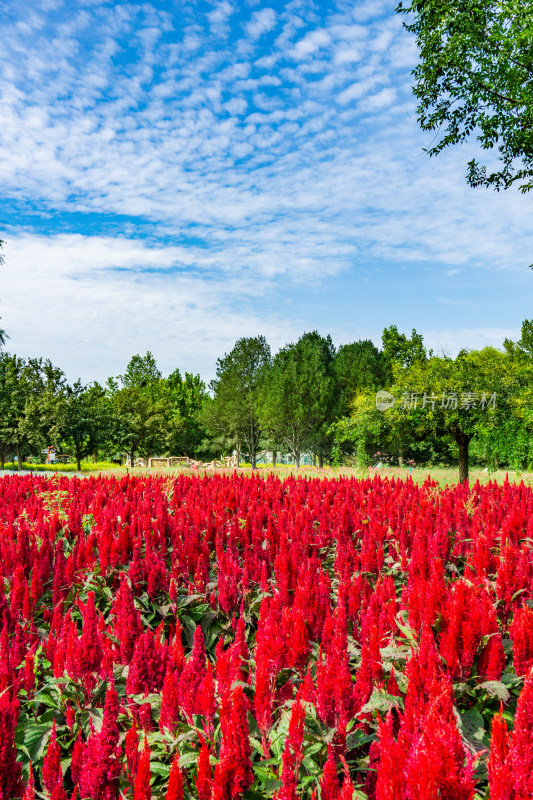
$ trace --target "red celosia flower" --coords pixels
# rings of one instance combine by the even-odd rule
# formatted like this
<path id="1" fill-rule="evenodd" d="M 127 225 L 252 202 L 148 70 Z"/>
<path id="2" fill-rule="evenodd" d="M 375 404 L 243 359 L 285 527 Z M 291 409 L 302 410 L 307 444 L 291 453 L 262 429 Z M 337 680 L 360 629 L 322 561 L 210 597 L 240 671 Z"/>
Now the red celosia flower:
<path id="1" fill-rule="evenodd" d="M 119 700 L 116 692 L 114 686 L 109 686 L 107 690 L 103 715 L 102 726 L 99 735 L 101 745 L 103 750 L 108 756 L 114 753 L 119 741 L 118 717 L 119 711 Z"/>
<path id="2" fill-rule="evenodd" d="M 528 674 L 518 700 L 508 759 L 512 776 L 513 786 L 515 791 L 514 800 L 527 800 L 533 797 L 533 668 Z"/>
<path id="3" fill-rule="evenodd" d="M 490 796 L 491 800 L 512 800 L 513 795 L 511 765 L 508 756 L 510 745 L 510 739 L 506 723 L 501 713 L 493 718 L 490 747 L 490 752 L 487 762 Z"/>
<path id="4" fill-rule="evenodd" d="M 35 787 L 34 776 L 31 762 L 30 762 L 28 782 L 26 787 L 22 796 L 22 800 L 35 800 Z"/>
<path id="5" fill-rule="evenodd" d="M 62 784 L 57 784 L 54 788 L 51 793 L 50 800 L 68 800 L 68 797 Z"/>
<path id="6" fill-rule="evenodd" d="M 533 610 L 526 605 L 522 608 L 517 610 L 514 615 L 509 630 L 509 634 L 513 642 L 513 663 L 516 674 L 522 676 L 526 674 L 533 665 Z"/>
<path id="7" fill-rule="evenodd" d="M 212 735 L 213 729 L 212 721 L 216 710 L 215 689 L 214 677 L 212 665 L 208 661 L 207 669 L 197 692 L 196 705 L 197 713 L 205 717 L 206 722 L 205 725 L 209 735 Z"/>
<path id="8" fill-rule="evenodd" d="M 179 765 L 179 752 L 177 752 L 172 762 L 169 775 L 169 781 L 165 800 L 183 800 L 183 779 Z"/>
<path id="9" fill-rule="evenodd" d="M 133 800 L 151 800 L 150 780 L 151 776 L 150 769 L 150 752 L 145 735 L 144 746 L 139 759 L 138 766 L 134 781 L 134 791 Z"/>
<path id="10" fill-rule="evenodd" d="M 392 715 L 389 711 L 385 720 L 378 719 L 378 738 L 376 750 L 379 754 L 379 764 L 375 786 L 375 800 L 404 800 L 404 791 L 405 781 L 404 777 L 405 759 L 404 747 L 402 742 L 396 742 L 393 735 L 393 722 Z"/>
<path id="11" fill-rule="evenodd" d="M 78 664 L 79 674 L 81 675 L 98 670 L 102 657 L 102 650 L 98 620 L 95 604 L 95 597 L 94 592 L 89 592 L 87 602 L 82 606 L 83 626 L 83 631 L 78 643 Z"/>
<path id="12" fill-rule="evenodd" d="M 117 722 L 119 707 L 118 697 L 114 688 L 109 686 L 106 696 L 102 725 L 100 733 L 92 732 L 84 749 L 82 768 L 78 779 L 82 796 L 91 796 L 92 800 L 110 800 L 115 797 L 118 790 L 118 781 L 121 769 L 120 754 L 117 748 L 119 737 L 119 732 Z"/>
<path id="13" fill-rule="evenodd" d="M 328 756 L 324 766 L 323 774 L 320 782 L 321 796 L 321 800 L 338 800 L 339 796 L 340 788 L 338 779 L 336 766 L 333 754 L 333 749 L 331 745 L 328 745 Z"/>
<path id="14" fill-rule="evenodd" d="M 205 741 L 201 746 L 197 766 L 197 774 L 195 779 L 195 783 L 198 795 L 198 800 L 211 800 L 212 796 L 212 789 L 213 783 L 212 770 L 210 762 L 210 751 Z"/>
<path id="15" fill-rule="evenodd" d="M 339 796 L 339 800 L 353 800 L 353 795 L 355 787 L 352 781 L 349 777 L 346 777 L 343 783 Z"/>
<path id="16" fill-rule="evenodd" d="M 160 692 L 164 680 L 167 652 L 166 648 L 159 644 L 152 632 L 148 629 L 136 642 L 132 659 L 129 669 L 126 685 L 126 690 L 129 695 L 156 692 Z"/>
<path id="17" fill-rule="evenodd" d="M 500 632 L 492 635 L 480 654 L 478 660 L 477 668 L 478 674 L 486 680 L 500 680 L 505 666 L 505 654 Z"/>
<path id="18" fill-rule="evenodd" d="M 394 668 L 392 666 L 390 675 L 387 682 L 387 693 L 392 696 L 398 696 L 396 697 L 402 696 L 396 679 Z"/>
<path id="19" fill-rule="evenodd" d="M 424 800 L 432 800 L 437 797 L 447 800 L 472 800 L 475 789 L 472 762 L 464 750 L 454 714 L 450 688 L 446 688 L 442 695 L 431 700 L 427 713 L 422 715 L 424 728 L 418 739 L 413 740 L 407 756 L 405 770 L 405 797 L 413 796 Z M 401 727 L 399 736 L 401 740 L 402 734 Z"/>
<path id="20" fill-rule="evenodd" d="M 169 648 L 168 657 L 168 669 L 173 668 L 179 677 L 185 664 L 185 653 L 182 640 L 182 628 L 178 618 L 176 618 L 176 623 L 174 637 Z"/>
<path id="21" fill-rule="evenodd" d="M 113 604 L 112 611 L 115 616 L 114 634 L 119 640 L 119 658 L 121 663 L 128 664 L 132 657 L 135 644 L 137 640 L 143 632 L 142 624 L 139 610 L 135 607 L 134 597 L 127 579 L 122 575 L 120 587 L 115 600 Z"/>
<path id="22" fill-rule="evenodd" d="M 297 788 L 298 770 L 294 753 L 290 746 L 289 740 L 287 736 L 282 758 L 282 769 L 281 776 L 282 784 L 275 796 L 276 800 L 297 800 L 296 790 Z"/>
<path id="23" fill-rule="evenodd" d="M 154 727 L 152 717 L 152 708 L 150 703 L 143 703 L 136 707 L 139 722 L 141 726 L 145 733 L 153 731 Z"/>
<path id="24" fill-rule="evenodd" d="M 65 719 L 68 727 L 71 732 L 74 726 L 75 718 L 75 711 L 72 705 L 68 701 L 65 711 Z"/>
<path id="25" fill-rule="evenodd" d="M 162 731 L 165 728 L 172 731 L 175 727 L 178 721 L 180 707 L 178 693 L 179 677 L 174 669 L 168 669 L 164 680 L 161 697 L 161 709 L 160 713 L 159 726 Z"/>
<path id="26" fill-rule="evenodd" d="M 192 722 L 192 715 L 198 712 L 198 701 L 197 694 L 206 672 L 206 655 L 204 638 L 202 629 L 199 624 L 195 629 L 193 648 L 192 654 L 183 670 L 180 677 L 178 692 L 180 703 L 189 721 Z"/>
<path id="27" fill-rule="evenodd" d="M 222 738 L 219 761 L 215 768 L 213 800 L 226 800 L 238 798 L 250 787 L 254 780 L 250 757 L 251 753 L 247 716 L 247 702 L 242 687 L 238 686 L 229 697 L 223 697 L 220 718 Z"/>
<path id="28" fill-rule="evenodd" d="M 133 720 L 132 726 L 128 731 L 125 738 L 125 749 L 126 763 L 131 777 L 133 778 L 137 772 L 139 759 L 139 738 L 135 720 Z"/>
<path id="29" fill-rule="evenodd" d="M 85 744 L 82 737 L 81 730 L 80 730 L 72 749 L 71 764 L 71 772 L 72 778 L 75 784 L 79 783 L 81 777 L 83 766 L 83 761 L 85 749 Z"/>
<path id="30" fill-rule="evenodd" d="M 52 729 L 52 733 L 43 763 L 42 774 L 44 786 L 50 794 L 57 785 L 62 785 L 61 754 L 60 748 L 57 742 L 55 720 Z"/>
<path id="31" fill-rule="evenodd" d="M 274 681 L 273 677 L 267 667 L 258 665 L 256 672 L 254 706 L 256 719 L 263 738 L 263 746 L 266 756 L 268 751 L 267 738 L 267 732 L 270 728 L 272 724 L 273 691 Z"/>
<path id="32" fill-rule="evenodd" d="M 293 751 L 298 763 L 302 761 L 303 755 L 302 749 L 304 734 L 304 726 L 306 715 L 306 711 L 305 706 L 301 699 L 297 696 L 291 708 L 291 714 L 289 722 L 288 735 L 288 741 Z"/>

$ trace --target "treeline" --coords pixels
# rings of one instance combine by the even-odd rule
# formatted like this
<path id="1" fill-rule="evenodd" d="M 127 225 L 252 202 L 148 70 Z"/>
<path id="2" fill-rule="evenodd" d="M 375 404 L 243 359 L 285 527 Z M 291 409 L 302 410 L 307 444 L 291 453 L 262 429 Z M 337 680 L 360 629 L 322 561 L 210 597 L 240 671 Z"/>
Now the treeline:
<path id="1" fill-rule="evenodd" d="M 187 373 L 182 377 L 178 369 L 164 379 L 151 353 L 133 356 L 123 375 L 109 379 L 103 386 L 96 382 L 86 385 L 79 381 L 69 385 L 61 369 L 42 359 L 23 359 L 8 353 L 0 353 L 0 464 L 3 469 L 8 456 L 16 455 L 20 469 L 26 457 L 41 455 L 51 446 L 74 455 L 79 470 L 82 459 L 90 456 L 115 460 L 129 454 L 133 462 L 137 454 L 146 457 L 165 452 L 195 452 L 206 446 L 199 416 L 208 393 L 201 378 Z"/>
<path id="2" fill-rule="evenodd" d="M 408 337 L 392 325 L 384 330 L 380 349 L 366 339 L 335 348 L 331 338 L 311 331 L 273 355 L 264 336 L 239 339 L 232 350 L 217 361 L 216 377 L 207 388 L 199 375 L 176 371 L 164 378 L 151 354 L 133 356 L 124 373 L 101 384 L 68 383 L 63 372 L 45 359 L 23 359 L 6 352 L 0 353 L 0 466 L 15 453 L 20 467 L 27 456 L 39 456 L 50 446 L 73 455 L 79 467 L 85 457 L 114 459 L 171 455 L 208 459 L 235 451 L 255 467 L 259 452 L 267 451 L 292 455 L 298 467 L 303 453 L 310 453 L 317 465 L 351 463 L 365 466 L 375 460 L 400 463 L 449 463 L 459 460 L 461 481 L 467 478 L 470 458 L 491 468 L 501 466 L 523 469 L 533 466 L 533 323 L 525 320 L 519 342 L 504 341 L 502 349 L 463 350 L 456 358 L 437 356 L 425 348 L 423 337 L 414 330 Z"/>

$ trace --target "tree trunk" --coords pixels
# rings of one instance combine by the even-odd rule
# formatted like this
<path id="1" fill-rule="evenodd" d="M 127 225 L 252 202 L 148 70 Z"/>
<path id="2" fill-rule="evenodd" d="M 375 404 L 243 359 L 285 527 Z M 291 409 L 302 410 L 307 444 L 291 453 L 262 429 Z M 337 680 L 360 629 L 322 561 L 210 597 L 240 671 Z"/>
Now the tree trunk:
<path id="1" fill-rule="evenodd" d="M 130 453 L 130 455 L 131 467 L 134 468 L 134 458 L 135 452 L 133 448 Z"/>
<path id="2" fill-rule="evenodd" d="M 324 465 L 324 457 L 322 452 L 319 452 L 318 457 L 318 465 L 320 469 L 322 469 Z"/>
<path id="3" fill-rule="evenodd" d="M 239 467 L 240 463 L 240 455 L 241 451 L 240 449 L 240 445 L 236 445 L 235 449 L 236 455 L 236 466 Z"/>
<path id="4" fill-rule="evenodd" d="M 274 450 L 272 452 L 272 464 L 273 468 L 276 468 L 277 462 L 277 452 L 278 451 Z"/>
<path id="5" fill-rule="evenodd" d="M 19 449 L 18 451 L 17 449 L 18 472 L 22 471 L 23 467 L 23 458 L 22 453 Z"/>
<path id="6" fill-rule="evenodd" d="M 5 468 L 5 451 L 2 450 L 0 453 L 0 466 L 1 470 L 4 470 Z"/>
<path id="7" fill-rule="evenodd" d="M 93 459 L 94 463 L 97 463 L 98 461 L 98 452 L 96 449 L 93 454 Z"/>
<path id="8" fill-rule="evenodd" d="M 400 445 L 399 450 L 399 460 L 398 458 L 400 468 L 404 466 L 404 449 L 403 445 Z"/>
<path id="9" fill-rule="evenodd" d="M 469 448 L 470 436 L 461 431 L 457 431 L 455 434 L 455 438 L 459 451 L 459 482 L 463 483 L 468 481 L 469 465 Z"/>
<path id="10" fill-rule="evenodd" d="M 79 448 L 76 448 L 76 457 L 77 469 L 80 473 L 81 471 L 81 456 Z"/>
<path id="11" fill-rule="evenodd" d="M 255 434 L 255 426 L 253 417 L 252 413 L 252 418 L 250 424 L 250 461 L 252 470 L 256 469 L 257 447 L 257 438 Z"/>
<path id="12" fill-rule="evenodd" d="M 295 460 L 295 464 L 296 468 L 299 468 L 300 466 L 300 453 L 298 450 L 294 455 Z"/>

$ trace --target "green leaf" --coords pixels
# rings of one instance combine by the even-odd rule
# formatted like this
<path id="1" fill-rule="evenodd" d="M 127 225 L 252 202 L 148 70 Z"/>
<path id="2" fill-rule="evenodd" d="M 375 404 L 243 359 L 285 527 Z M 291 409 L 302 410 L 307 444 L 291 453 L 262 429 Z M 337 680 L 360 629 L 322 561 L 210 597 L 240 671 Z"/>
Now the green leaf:
<path id="1" fill-rule="evenodd" d="M 162 696 L 159 694 L 151 693 L 147 695 L 140 694 L 132 695 L 131 698 L 133 700 L 137 703 L 142 705 L 148 703 L 154 709 L 161 709 Z"/>
<path id="2" fill-rule="evenodd" d="M 463 737 L 473 750 L 478 751 L 484 750 L 485 746 L 483 741 L 486 733 L 484 724 L 484 720 L 480 712 L 474 709 L 470 709 L 460 713 L 460 725 Z"/>
<path id="3" fill-rule="evenodd" d="M 26 726 L 24 733 L 24 745 L 29 755 L 30 759 L 33 763 L 38 763 L 42 759 L 47 745 L 52 733 L 52 727 L 48 721 L 44 723 L 35 723 Z"/>
<path id="4" fill-rule="evenodd" d="M 90 709 L 89 711 L 90 717 L 93 723 L 94 727 L 97 732 L 100 732 L 102 726 L 103 720 L 103 709 L 98 708 L 96 709 Z"/>
<path id="5" fill-rule="evenodd" d="M 159 761 L 150 761 L 150 769 L 152 776 L 158 775 L 164 778 L 164 779 L 168 779 L 170 768 L 170 764 L 163 764 Z"/>
<path id="6" fill-rule="evenodd" d="M 479 688 L 485 689 L 489 695 L 497 697 L 505 703 L 509 702 L 510 694 L 506 686 L 500 681 L 496 681 L 486 681 L 480 684 L 479 683 Z"/>
<path id="7" fill-rule="evenodd" d="M 387 712 L 392 707 L 403 707 L 403 699 L 375 689 L 368 702 L 363 707 L 359 713 L 368 713 L 375 710 Z"/>
<path id="8" fill-rule="evenodd" d="M 399 629 L 414 648 L 417 649 L 418 647 L 418 643 L 414 632 L 404 621 L 401 616 L 402 612 L 400 612 L 397 616 L 395 621 Z"/>
<path id="9" fill-rule="evenodd" d="M 247 800 L 264 800 L 265 796 L 265 792 L 268 792 L 268 797 L 274 791 L 281 786 L 281 781 L 276 780 L 273 780 L 265 782 L 264 787 L 264 792 L 259 792 L 253 789 L 248 789 L 242 796 Z"/>
<path id="10" fill-rule="evenodd" d="M 190 752 L 184 754 L 180 756 L 179 761 L 179 765 L 180 769 L 183 769 L 197 763 L 198 755 L 196 752 Z"/>
<path id="11" fill-rule="evenodd" d="M 380 649 L 381 658 L 385 661 L 395 661 L 406 660 L 409 654 L 410 650 L 404 646 L 402 647 L 392 646 L 388 646 Z"/>

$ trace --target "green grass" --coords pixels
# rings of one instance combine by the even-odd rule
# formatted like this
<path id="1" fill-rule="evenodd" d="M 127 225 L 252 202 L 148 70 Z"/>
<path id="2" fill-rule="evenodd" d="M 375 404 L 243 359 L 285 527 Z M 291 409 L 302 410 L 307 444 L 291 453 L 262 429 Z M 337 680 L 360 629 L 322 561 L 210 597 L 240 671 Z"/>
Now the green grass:
<path id="1" fill-rule="evenodd" d="M 441 486 L 458 484 L 458 467 L 450 466 L 433 466 L 431 467 L 413 467 L 412 469 L 396 467 L 386 467 L 374 470 L 368 469 L 366 474 L 379 474 L 383 476 L 401 478 L 411 477 L 414 482 L 418 484 L 423 483 L 429 476 Z M 469 471 L 469 481 L 472 486 L 477 480 L 482 484 L 487 484 L 490 480 L 501 484 L 507 479 L 513 483 L 522 481 L 527 485 L 533 485 L 533 473 L 508 470 L 504 469 L 486 473 L 482 467 L 471 467 Z"/>
<path id="2" fill-rule="evenodd" d="M 350 476 L 363 479 L 377 475 L 390 478 L 402 479 L 411 478 L 416 484 L 421 484 L 429 477 L 443 487 L 447 485 L 454 485 L 458 483 L 458 466 L 406 467 L 385 467 L 377 469 L 370 468 L 340 467 L 335 468 L 329 467 L 320 468 L 311 466 L 302 466 L 298 469 L 292 465 L 279 465 L 274 469 L 268 465 L 260 465 L 256 473 L 265 476 L 272 473 L 282 479 L 286 478 L 288 474 L 323 478 L 327 477 L 334 478 L 340 475 Z M 511 483 L 523 481 L 527 485 L 533 486 L 533 473 L 507 470 L 500 470 L 490 473 L 479 467 L 470 467 L 469 480 L 472 486 L 478 479 L 481 484 L 486 484 L 491 480 L 502 484 L 507 477 Z M 162 467 L 150 471 L 142 468 L 128 469 L 129 474 L 145 474 L 156 473 L 171 476 L 179 474 L 204 474 L 203 470 L 193 472 L 187 468 L 174 467 L 170 468 Z M 247 464 L 242 464 L 237 471 L 241 474 L 252 474 L 251 466 Z M 126 468 L 116 468 L 116 474 L 126 474 Z M 234 468 L 226 469 L 216 469 L 215 472 L 233 472 Z M 209 468 L 207 474 L 213 474 Z"/>
<path id="3" fill-rule="evenodd" d="M 416 484 L 421 484 L 429 477 L 441 486 L 454 485 L 458 482 L 458 468 L 453 466 L 415 467 L 383 467 L 378 469 L 349 467 L 323 467 L 303 466 L 298 469 L 292 465 L 279 465 L 274 469 L 268 465 L 261 465 L 257 471 L 262 477 L 272 473 L 283 479 L 291 474 L 316 478 L 334 477 L 342 475 L 364 479 L 378 474 L 383 477 L 401 479 L 411 478 Z M 23 462 L 23 469 L 35 472 L 88 474 L 102 472 L 119 477 L 128 474 L 140 475 L 157 474 L 164 474 L 170 477 L 180 474 L 201 475 L 203 470 L 195 471 L 181 467 L 161 467 L 150 470 L 138 467 L 133 469 L 119 466 L 110 462 L 82 461 L 82 471 L 78 472 L 75 463 L 63 464 L 38 464 Z M 500 470 L 490 473 L 479 467 L 471 467 L 470 472 L 470 483 L 474 484 L 478 479 L 481 484 L 486 484 L 491 480 L 501 483 L 507 478 L 511 483 L 523 481 L 526 485 L 533 486 L 533 473 L 507 470 Z M 241 474 L 252 474 L 251 467 L 247 464 L 242 464 L 237 471 Z M 222 468 L 214 471 L 232 473 L 234 468 L 226 469 Z M 12 469 L 12 465 L 10 461 L 5 465 L 8 470 Z M 213 474 L 209 468 L 206 473 Z"/>

